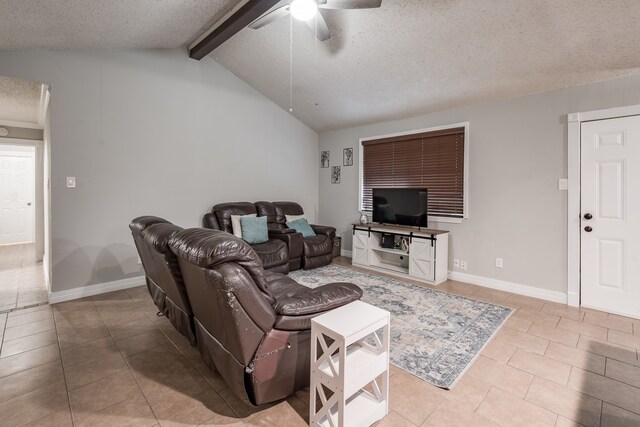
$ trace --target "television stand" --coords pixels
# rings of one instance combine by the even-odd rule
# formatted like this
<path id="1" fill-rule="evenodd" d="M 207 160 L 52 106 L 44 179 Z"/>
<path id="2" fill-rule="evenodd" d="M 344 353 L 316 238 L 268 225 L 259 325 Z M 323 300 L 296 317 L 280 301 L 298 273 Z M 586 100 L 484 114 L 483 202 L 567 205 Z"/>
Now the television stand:
<path id="1" fill-rule="evenodd" d="M 418 228 L 376 224 L 353 224 L 353 234 L 352 263 L 358 266 L 424 282 L 437 285 L 447 280 L 448 260 L 448 231 L 423 228 Z M 393 241 L 400 241 L 404 239 L 408 247 L 408 251 L 398 247 L 382 247 L 382 234 L 393 236 Z"/>

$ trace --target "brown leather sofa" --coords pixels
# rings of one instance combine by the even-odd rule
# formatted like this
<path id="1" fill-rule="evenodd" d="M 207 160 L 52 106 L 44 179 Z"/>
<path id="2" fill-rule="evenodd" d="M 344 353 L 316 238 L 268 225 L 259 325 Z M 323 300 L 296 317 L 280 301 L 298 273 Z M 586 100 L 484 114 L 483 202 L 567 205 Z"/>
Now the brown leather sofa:
<path id="1" fill-rule="evenodd" d="M 162 218 L 149 216 L 134 218 L 130 226 L 134 239 L 146 276 L 147 287 L 156 305 L 161 313 L 166 316 L 176 330 L 186 337 L 195 346 L 196 338 L 194 330 L 193 315 L 182 277 L 175 254 L 171 251 L 168 245 L 169 239 L 182 228 L 171 223 Z"/>
<path id="2" fill-rule="evenodd" d="M 290 202 L 276 202 L 261 201 L 254 203 L 244 202 L 224 203 L 216 205 L 212 208 L 212 212 L 204 215 L 203 222 L 203 227 L 226 231 L 232 234 L 231 215 L 241 215 L 256 214 L 261 217 L 266 215 L 270 240 L 265 243 L 252 246 L 262 261 L 267 270 L 284 273 L 301 268 L 310 269 L 330 264 L 332 260 L 332 253 L 336 230 L 332 227 L 317 225 L 310 225 L 317 236 L 304 237 L 293 229 L 286 227 L 286 215 L 304 215 L 304 211 L 298 203 Z M 282 263 L 285 252 L 288 260 L 288 271 L 284 270 Z M 284 242 L 286 249 L 273 243 L 277 241 Z"/>
<path id="3" fill-rule="evenodd" d="M 302 268 L 309 269 L 320 267 L 331 263 L 333 247 L 336 231 L 334 227 L 310 224 L 317 236 L 303 237 L 300 233 L 296 233 L 302 241 L 302 256 L 301 260 Z M 259 216 L 268 215 L 268 223 L 272 221 L 272 236 L 275 236 L 278 229 L 287 234 L 290 230 L 286 225 L 286 215 L 304 215 L 304 210 L 298 203 L 285 201 L 283 202 L 272 202 L 273 209 L 266 209 L 265 207 L 268 202 L 257 202 L 256 205 L 261 204 L 262 208 L 258 207 L 258 212 Z"/>
<path id="4" fill-rule="evenodd" d="M 233 233 L 231 219 L 231 215 L 243 215 L 258 214 L 256 207 L 252 203 L 246 202 L 219 203 L 213 207 L 210 213 L 205 214 L 203 220 L 203 227 Z M 261 260 L 265 269 L 271 271 L 286 274 L 289 272 L 289 250 L 285 242 L 279 239 L 271 237 L 267 242 L 258 244 L 251 245 Z"/>
<path id="5" fill-rule="evenodd" d="M 235 395 L 247 402 L 256 405 L 279 400 L 309 385 L 310 372 L 310 322 L 314 316 L 359 299 L 363 293 L 356 285 L 345 283 L 333 283 L 313 289 L 304 287 L 285 275 L 265 271 L 257 254 L 246 242 L 230 234 L 210 229 L 187 229 L 175 233 L 168 244 L 176 255 L 193 309 L 198 349 L 206 364 L 219 372 Z"/>

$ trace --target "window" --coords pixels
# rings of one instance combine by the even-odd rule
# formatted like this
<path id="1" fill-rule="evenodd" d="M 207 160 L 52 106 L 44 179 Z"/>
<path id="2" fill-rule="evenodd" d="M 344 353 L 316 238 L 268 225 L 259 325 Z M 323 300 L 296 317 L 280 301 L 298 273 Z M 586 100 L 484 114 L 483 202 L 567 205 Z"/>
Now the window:
<path id="1" fill-rule="evenodd" d="M 363 210 L 372 211 L 372 189 L 384 187 L 428 188 L 428 215 L 463 219 L 466 213 L 465 206 L 465 135 L 466 124 L 448 128 L 366 140 L 362 140 L 362 181 L 361 206 Z"/>

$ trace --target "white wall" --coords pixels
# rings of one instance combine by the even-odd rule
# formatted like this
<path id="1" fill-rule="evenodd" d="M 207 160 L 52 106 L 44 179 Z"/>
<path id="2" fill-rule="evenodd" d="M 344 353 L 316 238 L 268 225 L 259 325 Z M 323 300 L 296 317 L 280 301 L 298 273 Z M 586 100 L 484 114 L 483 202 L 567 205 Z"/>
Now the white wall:
<path id="1" fill-rule="evenodd" d="M 342 148 L 355 147 L 354 167 L 342 167 L 341 184 L 330 184 L 330 169 L 319 169 L 319 222 L 337 227 L 345 249 L 351 250 L 351 223 L 358 221 L 358 180 L 359 138 L 375 136 L 470 121 L 469 217 L 460 224 L 429 223 L 432 227 L 450 230 L 449 270 L 455 257 L 467 261 L 469 274 L 512 282 L 557 292 L 566 292 L 566 227 L 567 193 L 557 189 L 558 179 L 566 177 L 567 147 L 566 114 L 571 113 L 640 103 L 640 75 L 498 102 L 450 110 L 417 117 L 323 133 L 319 135 L 320 150 L 331 150 L 331 166 L 342 164 Z M 495 268 L 495 257 L 504 258 L 504 269 Z"/>
<path id="2" fill-rule="evenodd" d="M 199 226 L 203 215 L 213 204 L 224 201 L 293 200 L 301 203 L 312 220 L 317 216 L 318 178 L 315 168 L 318 161 L 317 134 L 209 58 L 199 62 L 189 59 L 182 49 L 170 50 L 121 50 L 0 53 L 0 74 L 47 83 L 51 88 L 51 119 L 52 291 L 59 291 L 142 275 L 128 225 L 131 219 L 140 215 L 158 215 L 184 227 Z M 65 189 L 65 176 L 76 176 L 77 189 Z"/>

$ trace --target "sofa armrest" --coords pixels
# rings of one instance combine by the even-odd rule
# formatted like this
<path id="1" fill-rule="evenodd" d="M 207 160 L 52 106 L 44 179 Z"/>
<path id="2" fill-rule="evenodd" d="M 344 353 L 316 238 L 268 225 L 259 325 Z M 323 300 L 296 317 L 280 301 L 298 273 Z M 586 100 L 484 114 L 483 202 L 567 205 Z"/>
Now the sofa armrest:
<path id="1" fill-rule="evenodd" d="M 220 230 L 220 227 L 216 217 L 214 213 L 206 213 L 205 215 L 204 213 L 202 224 L 203 222 L 203 228 L 206 228 Z"/>
<path id="2" fill-rule="evenodd" d="M 335 237 L 336 231 L 337 230 L 333 227 L 318 225 L 314 225 L 312 224 L 311 226 L 315 233 L 318 234 L 327 235 L 332 241 Z"/>
<path id="3" fill-rule="evenodd" d="M 289 260 L 293 260 L 301 257 L 303 253 L 303 238 L 301 234 L 297 232 L 293 229 L 285 228 L 280 229 L 270 229 L 268 234 L 270 239 L 274 239 L 282 241 L 287 245 Z"/>
<path id="4" fill-rule="evenodd" d="M 277 315 L 292 316 L 300 316 L 314 314 L 319 314 L 326 311 L 343 306 L 351 302 L 358 300 L 362 297 L 362 291 L 356 284 L 337 282 L 332 283 L 289 297 L 278 300 L 274 306 L 274 309 Z"/>
<path id="5" fill-rule="evenodd" d="M 285 228 L 273 227 L 269 226 L 271 227 L 268 227 L 268 232 L 270 236 L 272 235 L 285 234 L 283 235 L 297 233 L 297 231 L 293 229 L 289 228 Z"/>

